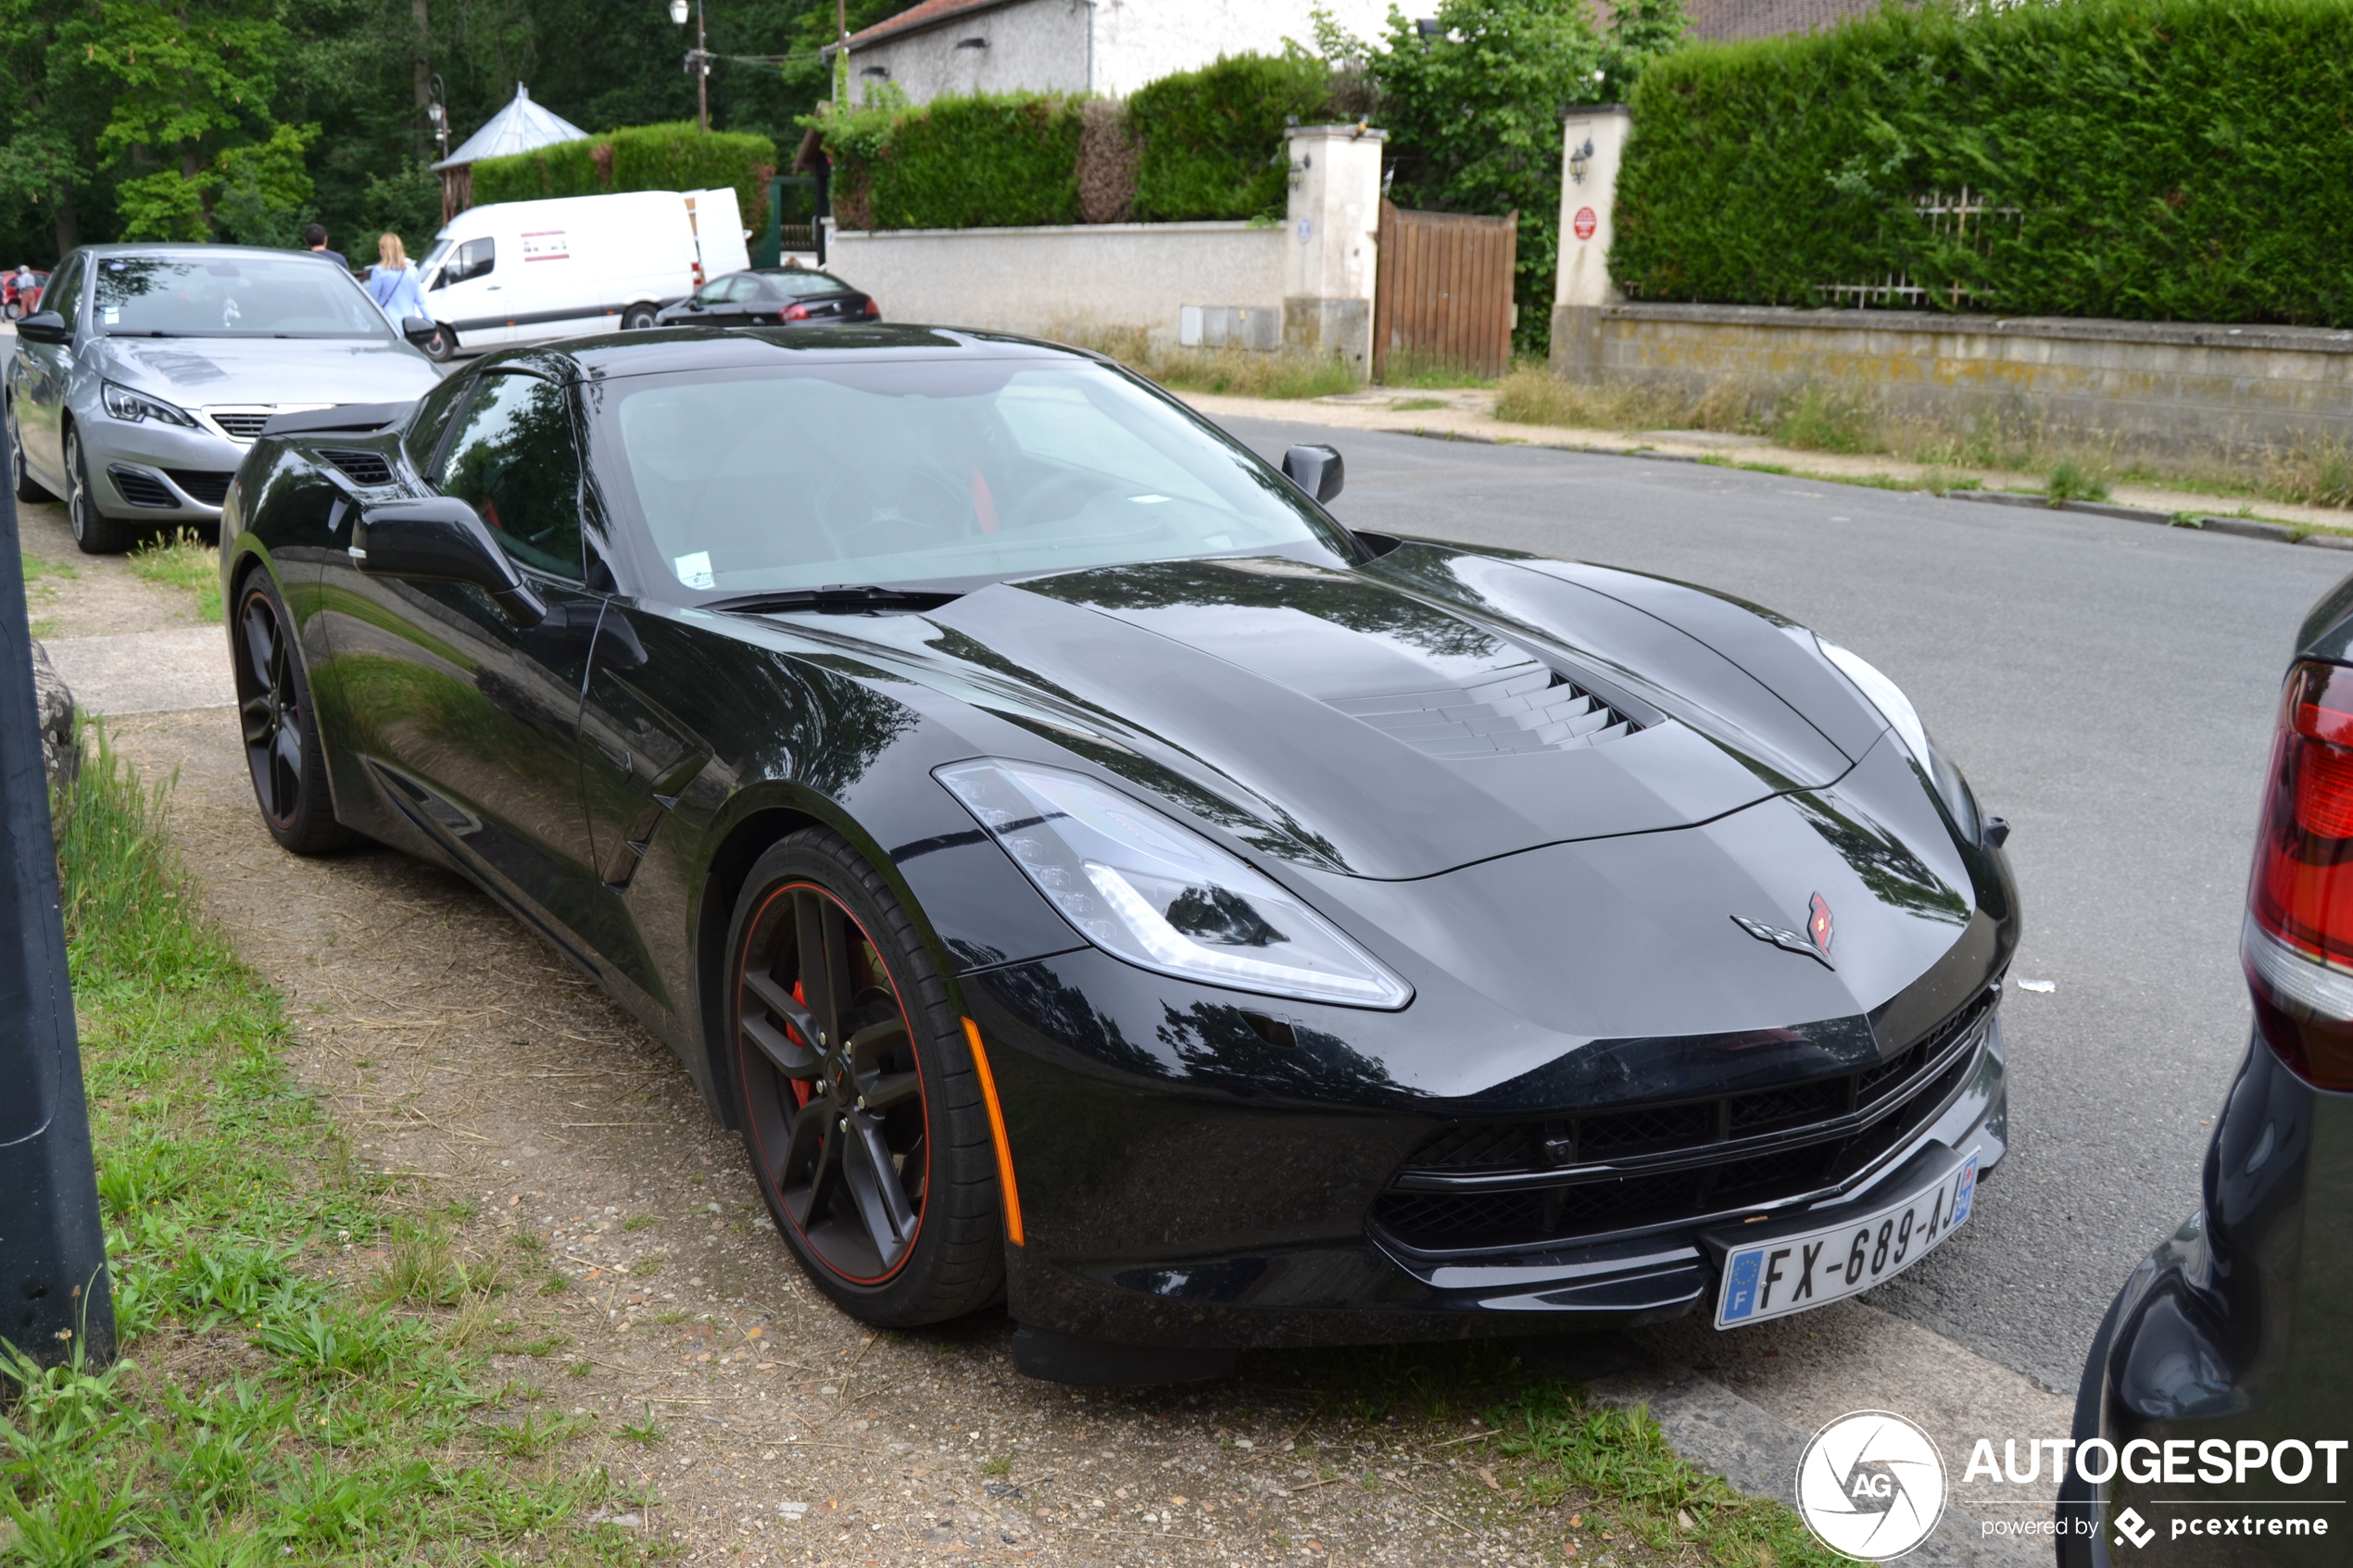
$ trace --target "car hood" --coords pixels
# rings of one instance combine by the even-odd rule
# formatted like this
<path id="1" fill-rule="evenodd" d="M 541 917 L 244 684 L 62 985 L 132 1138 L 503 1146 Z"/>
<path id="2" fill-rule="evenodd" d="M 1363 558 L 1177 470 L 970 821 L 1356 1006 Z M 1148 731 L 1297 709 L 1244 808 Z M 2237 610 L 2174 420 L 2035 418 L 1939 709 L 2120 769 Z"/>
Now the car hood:
<path id="1" fill-rule="evenodd" d="M 1827 786 L 1845 773 L 1884 723 L 1853 726 L 1865 744 L 1850 753 L 1733 659 L 1653 612 L 1526 563 L 1453 551 L 1449 598 L 1409 572 L 1332 569 L 1282 558 L 1177 561 L 1101 569 L 986 587 L 923 617 L 793 617 L 796 629 L 908 657 L 908 672 L 1183 806 L 1266 852 L 1327 872 L 1383 881 L 1418 878 L 1541 846 L 1679 828 L 1716 820 L 1780 793 Z M 1486 595 L 1463 587 L 1484 573 Z M 1768 627 L 1773 646 L 1796 645 Z"/>
<path id="2" fill-rule="evenodd" d="M 134 339 L 100 337 L 93 344 L 102 375 L 175 403 L 198 407 L 243 404 L 333 404 L 414 400 L 436 384 L 440 376 L 428 359 L 405 343 L 322 339 L 219 338 Z"/>

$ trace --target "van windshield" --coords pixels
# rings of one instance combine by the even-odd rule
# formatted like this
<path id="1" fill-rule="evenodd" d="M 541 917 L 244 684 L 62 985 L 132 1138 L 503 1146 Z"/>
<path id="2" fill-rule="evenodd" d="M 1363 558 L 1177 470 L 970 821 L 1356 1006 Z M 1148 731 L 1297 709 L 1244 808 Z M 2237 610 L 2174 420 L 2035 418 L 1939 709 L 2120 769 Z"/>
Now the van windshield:
<path id="1" fill-rule="evenodd" d="M 1073 360 L 1017 360 L 959 364 L 936 361 L 838 363 L 743 373 L 616 378 L 588 391 L 604 451 L 621 454 L 604 471 L 642 519 L 665 568 L 683 587 L 734 595 L 849 583 L 888 585 L 1022 574 L 1219 554 L 1283 551 L 1337 564 L 1350 558 L 1339 532 L 1273 470 L 1110 368 Z"/>
<path id="2" fill-rule="evenodd" d="M 98 260 L 93 305 L 97 330 L 104 334 L 220 337 L 383 338 L 390 334 L 386 320 L 337 263 L 300 253 L 277 256 L 230 253 L 208 255 L 108 256 Z"/>

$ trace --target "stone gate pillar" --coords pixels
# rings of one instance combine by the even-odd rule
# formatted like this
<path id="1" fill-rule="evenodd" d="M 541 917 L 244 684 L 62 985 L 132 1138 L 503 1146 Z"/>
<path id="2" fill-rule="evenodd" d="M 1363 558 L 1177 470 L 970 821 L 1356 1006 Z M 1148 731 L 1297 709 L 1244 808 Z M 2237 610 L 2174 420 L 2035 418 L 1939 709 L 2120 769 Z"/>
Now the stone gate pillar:
<path id="1" fill-rule="evenodd" d="M 1552 336 L 1551 367 L 1554 373 L 1571 381 L 1591 382 L 1602 379 L 1600 307 L 1622 299 L 1611 283 L 1606 265 L 1612 238 L 1615 186 L 1631 120 L 1627 107 L 1612 105 L 1571 111 L 1565 120 L 1558 262 Z"/>
<path id="2" fill-rule="evenodd" d="M 1383 131 L 1354 125 L 1294 127 L 1287 132 L 1290 169 L 1287 223 L 1283 342 L 1285 349 L 1342 358 L 1360 377 L 1370 374 Z"/>

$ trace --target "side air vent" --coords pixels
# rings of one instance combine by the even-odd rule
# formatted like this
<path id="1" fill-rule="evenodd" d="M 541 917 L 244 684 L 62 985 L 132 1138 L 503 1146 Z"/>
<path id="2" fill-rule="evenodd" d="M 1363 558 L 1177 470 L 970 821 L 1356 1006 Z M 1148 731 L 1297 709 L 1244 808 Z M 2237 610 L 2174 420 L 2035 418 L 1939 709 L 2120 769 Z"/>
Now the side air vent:
<path id="1" fill-rule="evenodd" d="M 331 463 L 354 483 L 363 486 L 384 486 L 393 483 L 393 470 L 387 458 L 377 452 L 362 449 L 320 448 L 320 456 Z"/>
<path id="2" fill-rule="evenodd" d="M 181 504 L 164 484 L 151 475 L 119 465 L 111 465 L 107 470 L 122 498 L 131 505 L 145 508 L 172 508 Z"/>
<path id="3" fill-rule="evenodd" d="M 1462 759 L 1598 746 L 1633 732 L 1638 727 L 1626 717 L 1541 663 L 1532 661 L 1498 671 L 1494 677 L 1469 687 L 1332 700 L 1332 706 L 1428 754 L 1441 758 Z"/>
<path id="4" fill-rule="evenodd" d="M 204 505 L 217 507 L 223 504 L 230 485 L 234 477 L 233 471 L 166 470 L 168 476 L 192 499 Z"/>

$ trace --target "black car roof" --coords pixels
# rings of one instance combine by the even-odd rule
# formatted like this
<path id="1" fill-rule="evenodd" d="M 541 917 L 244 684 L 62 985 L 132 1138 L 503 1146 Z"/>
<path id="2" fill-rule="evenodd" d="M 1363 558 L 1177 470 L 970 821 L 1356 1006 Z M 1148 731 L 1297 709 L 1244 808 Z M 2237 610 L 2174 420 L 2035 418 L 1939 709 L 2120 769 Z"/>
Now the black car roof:
<path id="1" fill-rule="evenodd" d="M 532 346 L 518 355 L 573 363 L 584 378 L 693 370 L 717 370 L 836 360 L 900 360 L 1052 358 L 1092 361 L 1099 357 L 1078 348 L 1018 336 L 962 329 L 891 323 L 873 323 L 808 328 L 688 326 L 610 332 Z"/>

